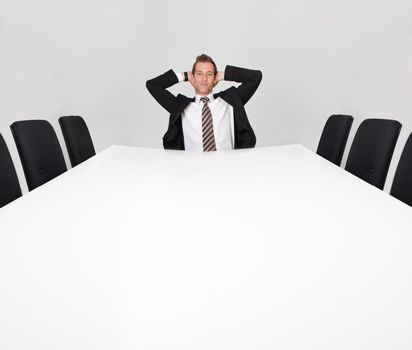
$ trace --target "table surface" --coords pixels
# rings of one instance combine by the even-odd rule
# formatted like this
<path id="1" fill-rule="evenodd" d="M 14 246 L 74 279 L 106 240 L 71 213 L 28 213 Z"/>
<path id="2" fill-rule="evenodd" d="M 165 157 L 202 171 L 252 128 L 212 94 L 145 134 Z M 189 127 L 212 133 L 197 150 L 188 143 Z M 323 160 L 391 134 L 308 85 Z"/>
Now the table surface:
<path id="1" fill-rule="evenodd" d="M 0 349 L 15 350 L 32 349 L 146 349 L 317 349 L 412 349 L 412 215 L 409 207 L 298 145 L 291 145 L 227 152 L 197 153 L 114 146 L 5 207 L 0 210 Z"/>

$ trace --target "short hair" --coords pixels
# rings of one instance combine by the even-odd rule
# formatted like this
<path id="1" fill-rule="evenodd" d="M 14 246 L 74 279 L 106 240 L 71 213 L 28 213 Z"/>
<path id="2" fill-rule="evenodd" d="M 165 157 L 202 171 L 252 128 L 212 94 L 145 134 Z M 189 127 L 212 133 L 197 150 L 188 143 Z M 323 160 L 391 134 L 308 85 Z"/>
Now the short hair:
<path id="1" fill-rule="evenodd" d="M 196 65 L 199 62 L 206 63 L 210 63 L 213 65 L 214 69 L 214 75 L 218 74 L 217 73 L 217 67 L 213 59 L 209 56 L 205 54 L 199 54 L 201 55 L 197 56 L 192 68 L 192 74 L 194 74 L 195 73 Z"/>

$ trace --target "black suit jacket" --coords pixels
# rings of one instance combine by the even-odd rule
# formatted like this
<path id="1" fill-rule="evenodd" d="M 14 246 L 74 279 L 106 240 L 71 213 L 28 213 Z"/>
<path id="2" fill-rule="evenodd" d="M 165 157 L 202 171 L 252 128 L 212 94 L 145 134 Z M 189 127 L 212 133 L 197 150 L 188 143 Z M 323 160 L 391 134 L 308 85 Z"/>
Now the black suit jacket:
<path id="1" fill-rule="evenodd" d="M 237 87 L 231 87 L 214 95 L 215 98 L 221 98 L 233 107 L 234 117 L 234 148 L 237 149 L 254 147 L 256 143 L 256 137 L 247 117 L 244 106 L 254 94 L 260 83 L 262 78 L 262 73 L 258 70 L 251 70 L 227 65 L 224 74 L 224 80 L 243 83 Z M 151 95 L 155 98 L 158 103 L 162 106 L 170 113 L 168 129 L 163 138 L 163 145 L 165 149 L 184 150 L 184 140 L 181 115 L 189 103 L 193 102 L 195 98 L 190 98 L 181 94 L 174 96 L 167 88 L 179 82 L 178 79 L 172 69 L 163 74 L 146 82 L 146 86 Z"/>

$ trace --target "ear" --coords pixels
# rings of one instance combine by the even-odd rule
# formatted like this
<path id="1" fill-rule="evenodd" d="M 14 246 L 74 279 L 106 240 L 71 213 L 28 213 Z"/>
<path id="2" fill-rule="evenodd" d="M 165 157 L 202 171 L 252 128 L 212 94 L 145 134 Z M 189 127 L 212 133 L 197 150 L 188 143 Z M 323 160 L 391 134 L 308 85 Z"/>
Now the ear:
<path id="1" fill-rule="evenodd" d="M 194 83 L 194 77 L 192 72 L 188 72 L 188 81 L 191 83 L 192 87 Z"/>

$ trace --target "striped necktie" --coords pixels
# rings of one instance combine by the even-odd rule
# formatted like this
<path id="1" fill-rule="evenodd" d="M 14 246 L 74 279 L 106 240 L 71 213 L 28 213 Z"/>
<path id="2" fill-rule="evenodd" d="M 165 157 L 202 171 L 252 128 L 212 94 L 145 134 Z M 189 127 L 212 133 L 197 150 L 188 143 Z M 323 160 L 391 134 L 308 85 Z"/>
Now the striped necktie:
<path id="1" fill-rule="evenodd" d="M 208 107 L 209 98 L 203 96 L 200 100 L 205 104 L 203 104 L 202 113 L 202 123 L 203 145 L 203 151 L 206 152 L 212 151 L 216 151 L 216 147 L 214 135 L 213 130 L 213 124 L 212 115 L 209 106 Z"/>

